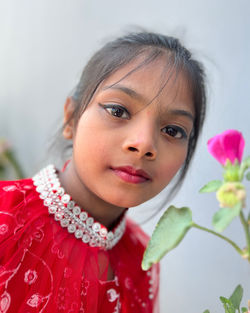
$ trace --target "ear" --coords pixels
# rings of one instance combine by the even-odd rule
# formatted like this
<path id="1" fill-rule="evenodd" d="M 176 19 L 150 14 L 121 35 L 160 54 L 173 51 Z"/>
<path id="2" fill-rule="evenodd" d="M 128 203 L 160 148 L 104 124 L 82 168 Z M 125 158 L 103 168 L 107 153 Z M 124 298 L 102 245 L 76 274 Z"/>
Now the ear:
<path id="1" fill-rule="evenodd" d="M 73 138 L 74 126 L 74 118 L 73 120 L 72 115 L 73 113 L 75 108 L 73 99 L 70 97 L 68 97 L 64 105 L 64 126 L 66 123 L 66 125 L 63 130 L 63 135 L 65 139 L 69 140 Z"/>

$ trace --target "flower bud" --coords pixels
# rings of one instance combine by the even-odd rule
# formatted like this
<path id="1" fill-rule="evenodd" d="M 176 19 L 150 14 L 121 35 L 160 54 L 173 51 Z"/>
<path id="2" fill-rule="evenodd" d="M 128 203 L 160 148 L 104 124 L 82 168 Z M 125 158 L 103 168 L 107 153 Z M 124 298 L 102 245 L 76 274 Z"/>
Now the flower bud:
<path id="1" fill-rule="evenodd" d="M 245 206 L 246 192 L 244 185 L 238 182 L 225 182 L 219 189 L 216 194 L 217 199 L 220 203 L 220 207 L 226 207 L 231 208 L 235 206 L 236 204 L 240 202 L 243 208 Z"/>
<path id="2" fill-rule="evenodd" d="M 237 160 L 236 160 L 234 164 L 231 163 L 229 159 L 228 161 L 227 159 L 225 167 L 225 171 L 223 175 L 226 182 L 236 182 L 241 180 L 240 173 L 240 166 Z"/>

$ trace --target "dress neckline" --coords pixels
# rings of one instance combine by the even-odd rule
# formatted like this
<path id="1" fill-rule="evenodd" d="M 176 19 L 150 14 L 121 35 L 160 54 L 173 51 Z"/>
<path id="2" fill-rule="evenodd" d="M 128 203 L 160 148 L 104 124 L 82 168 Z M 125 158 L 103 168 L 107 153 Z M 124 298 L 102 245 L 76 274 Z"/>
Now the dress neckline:
<path id="1" fill-rule="evenodd" d="M 82 240 L 82 242 L 92 247 L 98 247 L 104 250 L 110 250 L 117 244 L 124 234 L 126 226 L 125 212 L 120 218 L 116 226 L 110 231 L 103 225 L 94 219 L 89 213 L 78 206 L 69 194 L 65 193 L 64 189 L 61 185 L 58 176 L 58 172 L 54 165 L 49 165 L 36 174 L 32 179 L 40 198 L 42 199 L 44 204 L 48 209 L 49 214 L 54 215 L 54 219 L 59 222 L 62 227 L 67 229 L 69 233 L 74 234 L 77 239 Z"/>

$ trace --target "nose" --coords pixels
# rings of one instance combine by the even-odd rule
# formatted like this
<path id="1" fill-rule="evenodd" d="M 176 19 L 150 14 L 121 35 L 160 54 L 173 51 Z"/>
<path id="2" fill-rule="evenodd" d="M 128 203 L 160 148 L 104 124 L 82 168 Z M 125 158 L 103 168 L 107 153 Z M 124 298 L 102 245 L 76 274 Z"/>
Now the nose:
<path id="1" fill-rule="evenodd" d="M 123 147 L 123 151 L 133 153 L 139 158 L 143 158 L 143 157 L 149 160 L 153 160 L 157 157 L 156 140 L 154 130 L 152 126 L 146 125 L 144 124 L 146 123 L 139 123 L 136 126 L 131 128 L 126 139 L 123 144 L 122 149 Z"/>

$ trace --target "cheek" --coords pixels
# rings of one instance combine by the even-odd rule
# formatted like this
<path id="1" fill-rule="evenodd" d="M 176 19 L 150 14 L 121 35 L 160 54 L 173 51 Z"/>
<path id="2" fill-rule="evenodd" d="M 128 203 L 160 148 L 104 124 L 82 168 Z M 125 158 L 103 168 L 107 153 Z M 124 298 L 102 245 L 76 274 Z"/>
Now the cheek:
<path id="1" fill-rule="evenodd" d="M 112 151 L 111 139 L 110 136 L 107 136 L 104 130 L 100 131 L 95 125 L 88 126 L 84 125 L 79 125 L 76 136 L 75 136 L 73 149 L 74 153 L 74 158 L 86 164 L 91 167 L 100 163 L 100 160 L 104 161 L 107 159 L 110 152 L 108 151 Z"/>
<path id="2" fill-rule="evenodd" d="M 168 154 L 166 158 L 161 161 L 161 166 L 158 167 L 157 175 L 159 177 L 163 184 L 167 185 L 170 181 L 176 174 L 185 162 L 187 153 L 187 149 L 181 149 L 181 150 L 175 153 Z"/>

